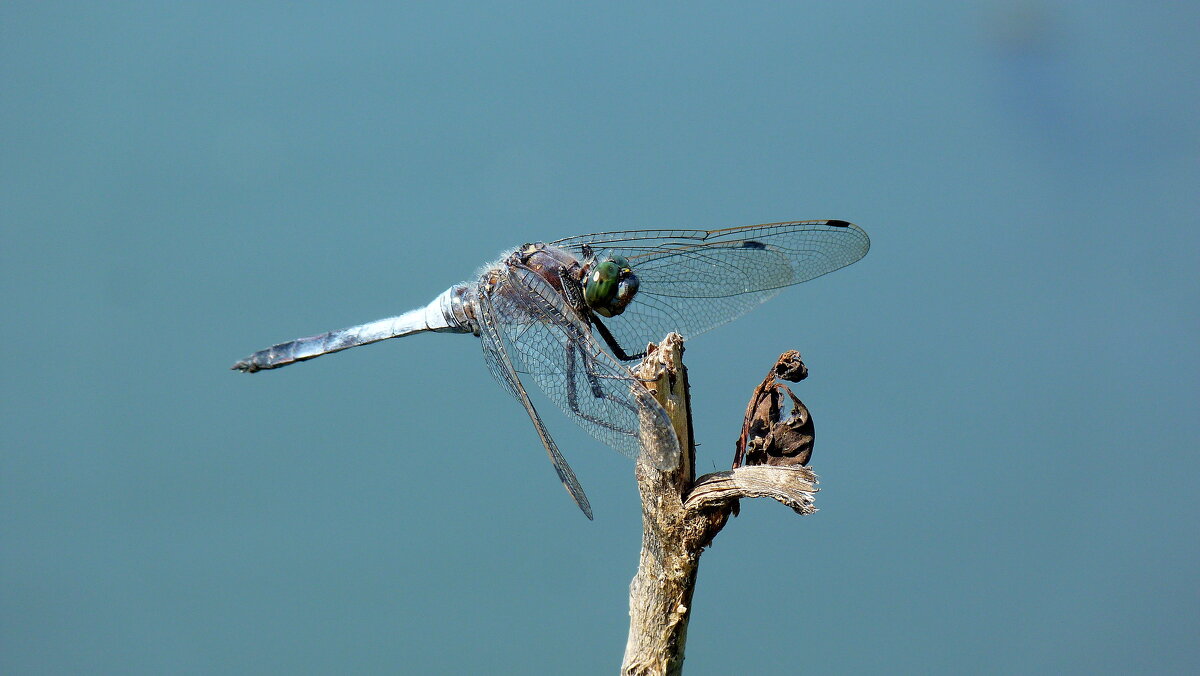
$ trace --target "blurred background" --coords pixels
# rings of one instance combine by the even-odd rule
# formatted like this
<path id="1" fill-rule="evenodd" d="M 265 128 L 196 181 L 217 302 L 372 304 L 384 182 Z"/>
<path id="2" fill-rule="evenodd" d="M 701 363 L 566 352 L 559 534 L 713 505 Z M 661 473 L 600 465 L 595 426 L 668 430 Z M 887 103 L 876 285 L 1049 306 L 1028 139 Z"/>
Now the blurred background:
<path id="1" fill-rule="evenodd" d="M 276 342 L 388 316 L 424 303 L 512 245 L 607 229 L 727 227 L 782 220 L 840 218 L 862 225 L 874 243 L 863 262 L 793 289 L 744 319 L 688 342 L 701 472 L 728 468 L 747 397 L 781 351 L 799 348 L 813 375 L 795 388 L 817 422 L 818 515 L 801 519 L 774 502 L 748 502 L 703 557 L 689 635 L 687 673 L 1195 673 L 1200 667 L 1200 542 L 1196 499 L 1200 219 L 1200 9 L 1194 4 L 1042 2 L 668 5 L 527 3 L 326 6 L 283 3 L 0 4 L 0 265 L 5 339 L 0 461 L 0 673 L 615 673 L 626 641 L 628 584 L 636 568 L 641 519 L 631 465 L 542 403 L 549 424 L 588 491 L 598 518 L 589 524 L 562 491 L 523 412 L 488 376 L 473 337 L 434 335 L 392 341 L 255 377 L 228 371 L 235 359 Z"/>

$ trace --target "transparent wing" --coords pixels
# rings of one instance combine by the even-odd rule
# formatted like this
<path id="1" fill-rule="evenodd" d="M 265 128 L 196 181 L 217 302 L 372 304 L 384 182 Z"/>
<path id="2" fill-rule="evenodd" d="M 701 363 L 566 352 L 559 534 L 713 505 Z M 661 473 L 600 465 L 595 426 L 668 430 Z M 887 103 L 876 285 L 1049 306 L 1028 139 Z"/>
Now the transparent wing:
<path id="1" fill-rule="evenodd" d="M 627 456 L 636 460 L 641 452 L 641 435 L 648 435 L 654 448 L 663 449 L 662 456 L 647 458 L 654 465 L 669 467 L 678 453 L 678 443 L 667 415 L 642 383 L 594 341 L 590 328 L 553 288 L 534 272 L 513 267 L 490 293 L 489 298 L 500 333 L 514 368 L 523 378 L 533 381 L 569 417 L 594 437 Z"/>
<path id="2" fill-rule="evenodd" d="M 505 344 L 501 327 L 489 298 L 484 294 L 479 294 L 476 309 L 480 327 L 485 363 L 493 376 L 526 410 L 564 487 L 578 506 L 589 519 L 593 519 L 592 509 L 584 491 L 576 476 L 554 442 L 516 374 L 508 349 Z"/>
<path id="3" fill-rule="evenodd" d="M 715 230 L 657 230 L 606 232 L 567 238 L 550 243 L 583 257 L 590 253 L 610 252 L 627 257 L 640 281 L 640 290 L 623 314 L 604 322 L 625 349 L 636 351 L 672 330 L 691 337 L 739 317 L 788 286 L 807 281 L 846 266 L 862 258 L 869 250 L 869 238 L 861 228 L 845 221 L 819 220 L 780 223 Z"/>

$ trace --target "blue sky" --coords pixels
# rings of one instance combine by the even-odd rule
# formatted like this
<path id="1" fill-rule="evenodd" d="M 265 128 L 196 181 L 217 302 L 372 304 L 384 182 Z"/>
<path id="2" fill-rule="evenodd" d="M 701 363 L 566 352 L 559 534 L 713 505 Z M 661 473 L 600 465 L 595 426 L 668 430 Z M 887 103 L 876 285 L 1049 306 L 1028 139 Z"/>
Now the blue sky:
<path id="1" fill-rule="evenodd" d="M 818 514 L 801 519 L 775 503 L 748 503 L 703 557 L 689 636 L 687 673 L 1193 673 L 1200 667 L 1195 417 L 1200 139 L 1196 8 L 1111 3 L 882 4 L 446 4 L 416 6 L 208 3 L 0 6 L 0 272 L 6 320 L 0 463 L 0 671 L 7 673 L 613 673 L 620 662 L 641 527 L 631 464 L 543 405 L 553 432 L 588 490 L 597 518 L 589 524 L 563 494 L 523 413 L 488 376 L 471 336 L 432 335 L 394 341 L 252 378 L 227 371 L 232 361 L 271 343 L 387 316 L 423 303 L 509 246 L 606 229 L 725 227 L 790 219 L 847 218 L 871 233 L 872 251 L 852 267 L 795 288 L 740 321 L 688 342 L 701 471 L 727 468 L 747 397 L 780 351 L 799 348 L 812 372 L 796 389 L 817 422 Z"/>

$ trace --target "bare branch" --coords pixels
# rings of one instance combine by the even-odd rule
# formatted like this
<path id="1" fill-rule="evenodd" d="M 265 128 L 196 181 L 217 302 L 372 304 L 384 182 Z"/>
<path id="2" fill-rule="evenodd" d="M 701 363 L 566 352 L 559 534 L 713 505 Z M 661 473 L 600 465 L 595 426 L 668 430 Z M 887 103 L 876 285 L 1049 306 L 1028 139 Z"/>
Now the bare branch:
<path id="1" fill-rule="evenodd" d="M 758 465 L 741 467 L 731 470 L 704 475 L 697 480 L 684 505 L 685 510 L 690 512 L 732 506 L 738 498 L 773 498 L 802 515 L 815 513 L 814 498 L 817 491 L 817 478 L 811 469 L 801 466 Z"/>
<path id="2" fill-rule="evenodd" d="M 630 628 L 621 674 L 643 676 L 681 674 L 686 634 L 700 551 L 688 549 L 688 525 L 683 508 L 683 499 L 692 484 L 694 461 L 686 371 L 682 363 L 682 339 L 676 334 L 669 334 L 659 347 L 646 357 L 636 371 L 640 379 L 653 382 L 648 385 L 672 420 L 681 451 L 672 467 L 660 470 L 651 463 L 639 460 L 635 471 L 643 506 L 643 539 L 638 571 L 630 587 Z M 643 456 L 662 457 L 657 449 L 646 448 Z"/>

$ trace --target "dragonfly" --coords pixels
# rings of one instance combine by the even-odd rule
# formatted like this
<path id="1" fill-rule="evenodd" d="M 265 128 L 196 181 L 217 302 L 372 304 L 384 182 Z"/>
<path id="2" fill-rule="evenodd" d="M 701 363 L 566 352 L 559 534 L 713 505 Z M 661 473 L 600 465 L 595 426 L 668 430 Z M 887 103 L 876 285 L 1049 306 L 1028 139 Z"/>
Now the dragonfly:
<path id="1" fill-rule="evenodd" d="M 249 373 L 273 369 L 366 344 L 426 332 L 473 334 L 480 339 L 484 360 L 492 376 L 524 408 L 565 490 L 590 520 L 594 515 L 586 494 L 534 406 L 524 383 L 531 380 L 564 414 L 597 439 L 630 458 L 642 458 L 661 468 L 670 466 L 680 449 L 666 413 L 624 363 L 642 358 L 645 352 L 629 352 L 672 331 L 689 338 L 739 317 L 791 285 L 807 281 L 854 263 L 869 251 L 869 237 L 860 227 L 843 220 L 806 220 L 712 230 L 669 229 L 604 232 L 526 244 L 505 252 L 472 280 L 450 286 L 427 305 L 394 317 L 278 344 L 254 353 L 231 367 Z M 660 449 L 651 458 L 644 449 Z"/>

